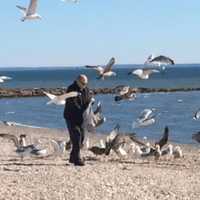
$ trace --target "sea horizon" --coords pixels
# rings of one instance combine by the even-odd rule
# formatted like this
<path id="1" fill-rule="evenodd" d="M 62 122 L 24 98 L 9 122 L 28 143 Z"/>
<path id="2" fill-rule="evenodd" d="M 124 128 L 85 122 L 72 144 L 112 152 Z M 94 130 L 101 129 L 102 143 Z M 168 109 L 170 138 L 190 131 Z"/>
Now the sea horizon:
<path id="1" fill-rule="evenodd" d="M 0 70 L 18 69 L 18 70 L 35 69 L 64 69 L 83 68 L 88 69 L 84 66 L 86 65 L 58 65 L 50 66 L 52 65 L 44 66 L 22 66 L 18 65 L 20 66 L 0 66 Z M 117 69 L 121 68 L 135 68 L 139 67 L 150 68 L 156 68 L 156 66 L 150 65 L 146 65 L 143 63 L 134 64 L 115 64 L 114 69 L 113 67 L 113 71 L 116 67 Z M 191 65 L 196 67 L 196 66 L 200 67 L 200 62 L 198 63 L 178 63 L 173 66 L 168 67 L 168 68 L 181 67 L 187 67 L 191 66 Z M 99 65 L 101 64 L 96 64 Z M 102 66 L 104 66 L 103 64 Z"/>

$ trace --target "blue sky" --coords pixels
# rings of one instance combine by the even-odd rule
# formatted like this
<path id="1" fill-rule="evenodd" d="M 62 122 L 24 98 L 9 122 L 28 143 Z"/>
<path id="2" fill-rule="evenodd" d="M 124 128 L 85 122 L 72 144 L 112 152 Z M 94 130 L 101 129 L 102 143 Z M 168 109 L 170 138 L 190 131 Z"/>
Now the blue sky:
<path id="1" fill-rule="evenodd" d="M 21 14 L 15 6 L 18 4 L 24 6 L 28 4 L 30 0 L 5 0 L 1 2 L 0 22 L 1 26 L 0 42 L 1 46 L 0 51 L 0 67 L 19 66 L 76 66 L 88 64 L 104 64 L 112 56 L 116 57 L 117 63 L 126 64 L 132 64 L 143 63 L 147 56 L 152 53 L 156 55 L 164 54 L 174 59 L 176 63 L 200 63 L 200 0 L 166 0 L 84 0 L 80 0 L 80 4 L 64 3 L 60 0 L 39 0 L 38 12 L 43 18 L 43 20 L 20 22 Z"/>

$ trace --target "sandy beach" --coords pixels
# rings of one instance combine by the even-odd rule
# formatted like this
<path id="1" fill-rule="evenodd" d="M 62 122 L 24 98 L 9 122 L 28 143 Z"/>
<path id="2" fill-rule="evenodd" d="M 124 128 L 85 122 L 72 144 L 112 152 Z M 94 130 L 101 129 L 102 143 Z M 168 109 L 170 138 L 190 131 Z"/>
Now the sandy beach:
<path id="1" fill-rule="evenodd" d="M 69 200 L 82 199 L 93 199 L 97 200 L 104 199 L 118 199 L 145 200 L 162 199 L 199 200 L 200 196 L 200 151 L 198 146 L 181 145 L 184 154 L 184 158 L 176 159 L 162 159 L 156 162 L 153 158 L 145 159 L 135 158 L 130 152 L 127 158 L 120 159 L 113 151 L 109 157 L 96 156 L 84 148 L 82 150 L 82 155 L 86 161 L 86 165 L 82 167 L 76 167 L 68 163 L 69 152 L 60 157 L 49 156 L 45 158 L 26 157 L 23 162 L 15 152 L 15 148 L 12 141 L 0 138 L 1 149 L 0 158 L 0 199 L 4 199 L 8 200 L 13 199 L 47 199 L 58 200 L 65 199 Z M 41 146 L 48 149 L 50 154 L 53 152 L 50 139 L 68 139 L 68 134 L 64 131 L 53 129 L 38 129 L 15 127 L 10 127 L 1 125 L 1 133 L 8 133 L 16 135 L 22 134 L 26 134 L 29 143 L 40 137 Z M 91 135 L 92 144 L 96 144 L 100 138 L 105 136 Z"/>

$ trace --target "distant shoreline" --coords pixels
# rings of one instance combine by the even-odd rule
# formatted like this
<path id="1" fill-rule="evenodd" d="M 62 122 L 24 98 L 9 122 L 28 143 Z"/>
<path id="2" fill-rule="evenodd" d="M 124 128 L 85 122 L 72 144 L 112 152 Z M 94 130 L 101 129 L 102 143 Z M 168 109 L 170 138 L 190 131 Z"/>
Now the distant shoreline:
<path id="1" fill-rule="evenodd" d="M 57 95 L 61 95 L 67 92 L 67 88 L 0 88 L 0 98 L 6 98 L 25 97 L 37 97 L 44 96 L 46 95 L 42 92 L 44 91 Z M 170 92 L 178 92 L 185 91 L 183 92 L 196 91 L 200 91 L 200 88 L 144 88 L 140 87 L 142 88 L 131 88 L 133 92 L 140 93 L 147 93 Z M 122 86 L 117 86 L 113 88 L 95 88 L 91 89 L 94 95 L 101 94 L 117 94 L 118 92 L 123 86 L 121 85 Z"/>

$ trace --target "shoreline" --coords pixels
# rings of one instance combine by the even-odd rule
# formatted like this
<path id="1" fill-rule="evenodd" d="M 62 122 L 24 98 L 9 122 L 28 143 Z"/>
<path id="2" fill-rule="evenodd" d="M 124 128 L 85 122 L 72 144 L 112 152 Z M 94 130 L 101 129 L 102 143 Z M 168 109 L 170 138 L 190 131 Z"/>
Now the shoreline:
<path id="1" fill-rule="evenodd" d="M 3 148 L 0 154 L 0 175 L 1 181 L 0 186 L 0 199 L 20 199 L 27 200 L 31 199 L 60 200 L 62 199 L 73 200 L 85 199 L 90 200 L 99 200 L 104 199 L 109 200 L 113 199 L 118 200 L 122 199 L 127 200 L 131 199 L 138 200 L 152 200 L 156 199 L 161 200 L 166 199 L 175 200 L 199 200 L 200 192 L 200 152 L 199 148 L 195 148 L 187 145 L 180 145 L 183 150 L 184 157 L 179 159 L 169 159 L 163 158 L 162 160 L 156 161 L 152 158 L 139 159 L 129 152 L 128 157 L 124 158 L 120 158 L 113 152 L 108 156 L 96 156 L 84 148 L 81 151 L 82 158 L 85 158 L 85 166 L 81 167 L 76 167 L 68 163 L 69 155 L 69 150 L 62 157 L 52 157 L 42 158 L 26 157 L 22 162 L 14 151 L 15 149 L 11 141 L 0 138 L 0 143 Z M 37 139 L 41 140 L 41 146 L 49 149 L 51 153 L 51 139 L 68 139 L 68 135 L 63 131 L 55 129 L 38 129 L 15 127 L 0 126 L 2 132 L 16 135 L 27 134 L 27 139 L 28 143 Z M 91 144 L 96 145 L 103 136 L 94 136 L 90 138 Z"/>
<path id="2" fill-rule="evenodd" d="M 0 98 L 7 98 L 26 97 L 38 97 L 45 96 L 44 91 L 47 92 L 57 95 L 61 95 L 67 92 L 67 88 L 0 88 Z M 200 91 L 200 88 L 144 88 L 140 87 L 142 88 L 131 88 L 132 91 L 136 93 L 157 93 L 162 92 L 166 93 L 171 92 L 181 92 L 181 91 L 185 92 L 196 91 Z M 101 94 L 117 94 L 118 92 L 124 85 L 120 85 L 113 88 L 92 88 L 91 90 L 94 95 Z"/>

